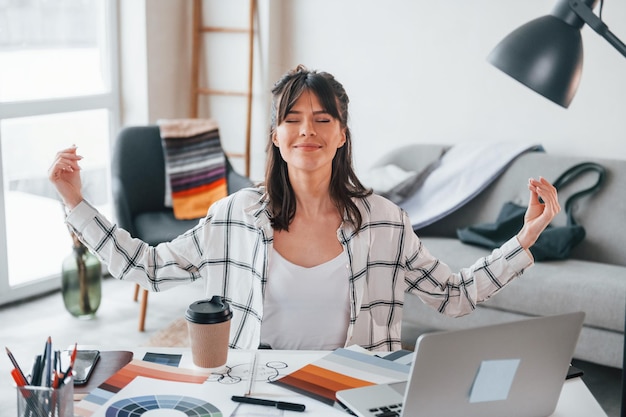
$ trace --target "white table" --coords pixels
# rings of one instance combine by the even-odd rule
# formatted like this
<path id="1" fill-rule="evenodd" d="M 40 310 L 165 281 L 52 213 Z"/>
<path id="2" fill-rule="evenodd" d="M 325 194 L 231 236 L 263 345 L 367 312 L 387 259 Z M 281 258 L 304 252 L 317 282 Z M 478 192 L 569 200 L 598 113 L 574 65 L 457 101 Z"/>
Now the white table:
<path id="1" fill-rule="evenodd" d="M 555 413 L 550 417 L 607 417 L 607 415 L 593 396 L 580 377 L 565 381 Z M 258 376 L 251 387 L 250 396 L 269 398 L 279 401 L 297 402 L 307 404 L 307 415 L 329 417 L 334 415 L 346 417 L 348 414 L 301 395 L 275 385 L 261 382 Z M 328 353 L 324 351 L 285 351 L 261 350 L 257 353 L 257 366 L 267 360 L 278 358 L 288 363 L 290 372 L 312 362 Z M 182 353 L 181 367 L 194 367 L 190 357 L 189 349 L 171 348 L 141 348 L 133 349 L 136 359 L 141 359 L 146 352 L 177 353 Z M 252 351 L 230 351 L 229 356 L 229 365 L 239 361 L 252 360 Z M 240 407 L 233 416 L 244 417 L 249 415 L 250 407 Z M 260 409 L 269 413 L 272 407 L 250 406 L 254 412 Z M 285 412 L 285 416 L 303 417 L 303 413 Z M 281 415 L 279 414 L 266 414 L 270 415 Z"/>
<path id="2" fill-rule="evenodd" d="M 239 406 L 233 415 L 237 417 L 264 416 L 303 417 L 307 416 L 345 417 L 349 414 L 276 385 L 263 382 L 269 372 L 289 373 L 329 353 L 322 351 L 289 351 L 259 350 L 257 354 L 257 366 L 269 363 L 273 368 L 268 368 L 257 374 L 255 380 L 250 387 L 250 395 L 261 398 L 266 398 L 282 401 L 302 403 L 306 405 L 307 409 L 306 413 L 288 412 L 281 414 L 279 410 L 269 407 L 243 405 Z M 565 381 L 556 410 L 552 417 L 608 417 L 597 402 L 581 378 L 576 378 Z M 190 350 L 183 348 L 165 348 L 137 347 L 132 349 L 135 359 L 142 359 L 146 352 L 174 354 L 183 354 L 179 367 L 190 368 L 195 368 L 191 360 Z M 246 376 L 254 355 L 254 351 L 230 351 L 228 362 L 229 366 L 241 365 L 238 372 L 242 379 L 241 384 L 249 384 Z M 2 404 L 8 407 L 3 411 L 15 416 L 15 391 L 12 389 L 2 394 L 10 397 Z M 248 386 L 242 386 L 239 393 L 246 393 Z M 33 349 L 34 355 L 40 351 L 39 346 Z M 280 366 L 276 366 L 271 361 L 280 362 Z M 81 346 L 81 348 L 94 348 L 94 346 Z M 120 346 L 117 350 L 130 350 Z M 287 364 L 288 368 L 279 368 L 283 364 Z M 116 350 L 111 347 L 102 350 Z"/>

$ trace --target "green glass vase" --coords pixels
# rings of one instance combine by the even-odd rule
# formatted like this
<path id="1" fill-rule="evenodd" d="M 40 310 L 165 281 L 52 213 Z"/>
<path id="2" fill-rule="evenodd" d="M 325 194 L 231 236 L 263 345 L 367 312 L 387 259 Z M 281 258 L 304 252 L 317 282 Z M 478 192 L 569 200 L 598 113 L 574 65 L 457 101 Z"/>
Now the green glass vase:
<path id="1" fill-rule="evenodd" d="M 65 307 L 69 313 L 76 317 L 83 319 L 93 318 L 100 305 L 101 299 L 101 284 L 102 276 L 101 263 L 96 256 L 91 253 L 83 244 L 73 246 L 73 251 L 64 260 L 62 266 L 62 294 Z"/>

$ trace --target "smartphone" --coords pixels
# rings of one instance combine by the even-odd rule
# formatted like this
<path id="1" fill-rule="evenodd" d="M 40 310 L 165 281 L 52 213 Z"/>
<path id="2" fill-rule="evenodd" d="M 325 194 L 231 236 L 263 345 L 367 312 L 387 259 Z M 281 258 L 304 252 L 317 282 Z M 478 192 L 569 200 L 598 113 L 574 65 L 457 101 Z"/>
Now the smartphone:
<path id="1" fill-rule="evenodd" d="M 74 372 L 74 385 L 83 385 L 87 383 L 100 357 L 100 350 L 77 350 L 77 352 L 73 368 Z M 67 361 L 69 364 L 69 358 L 72 352 L 70 351 L 64 351 L 66 358 L 64 358 L 62 362 Z"/>

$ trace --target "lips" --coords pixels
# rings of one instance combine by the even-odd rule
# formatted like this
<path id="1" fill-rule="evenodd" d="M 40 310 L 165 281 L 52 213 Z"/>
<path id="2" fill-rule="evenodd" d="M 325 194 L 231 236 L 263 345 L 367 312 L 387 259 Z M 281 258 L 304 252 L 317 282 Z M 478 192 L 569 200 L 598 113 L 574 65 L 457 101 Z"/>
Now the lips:
<path id="1" fill-rule="evenodd" d="M 295 145 L 295 148 L 303 150 L 316 150 L 322 148 L 322 146 L 318 144 L 312 143 L 303 143 Z"/>

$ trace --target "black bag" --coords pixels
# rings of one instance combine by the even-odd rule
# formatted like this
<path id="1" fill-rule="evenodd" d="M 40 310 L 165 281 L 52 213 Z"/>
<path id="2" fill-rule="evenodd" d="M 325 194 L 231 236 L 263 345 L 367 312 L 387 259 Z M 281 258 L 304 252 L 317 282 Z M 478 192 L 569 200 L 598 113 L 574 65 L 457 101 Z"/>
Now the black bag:
<path id="1" fill-rule="evenodd" d="M 583 196 L 593 194 L 599 190 L 606 175 L 605 168 L 598 164 L 590 162 L 586 162 L 572 166 L 554 181 L 553 185 L 558 190 L 570 183 L 573 179 L 586 172 L 593 171 L 599 173 L 596 183 L 592 186 L 575 193 L 568 198 L 565 204 L 565 213 L 567 217 L 567 222 L 565 226 L 555 226 L 549 225 L 541 234 L 530 250 L 536 261 L 545 260 L 556 260 L 568 258 L 572 248 L 581 242 L 585 236 L 585 229 L 575 221 L 572 212 L 573 203 Z M 466 243 L 473 244 L 493 249 L 499 247 L 516 234 L 523 226 L 525 213 L 528 208 L 508 201 L 502 208 L 495 223 L 486 223 L 458 229 L 456 234 L 460 240 Z"/>

